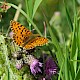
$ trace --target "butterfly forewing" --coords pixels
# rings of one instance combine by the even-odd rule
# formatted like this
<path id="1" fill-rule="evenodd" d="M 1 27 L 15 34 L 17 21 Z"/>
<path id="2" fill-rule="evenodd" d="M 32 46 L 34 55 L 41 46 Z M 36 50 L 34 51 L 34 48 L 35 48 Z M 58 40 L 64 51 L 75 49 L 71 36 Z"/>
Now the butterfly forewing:
<path id="1" fill-rule="evenodd" d="M 28 36 L 32 35 L 32 32 L 30 31 L 25 27 L 18 22 L 17 22 L 13 20 L 11 20 L 10 23 L 11 28 L 14 33 L 17 34 L 19 33 L 20 34 L 24 36 Z"/>

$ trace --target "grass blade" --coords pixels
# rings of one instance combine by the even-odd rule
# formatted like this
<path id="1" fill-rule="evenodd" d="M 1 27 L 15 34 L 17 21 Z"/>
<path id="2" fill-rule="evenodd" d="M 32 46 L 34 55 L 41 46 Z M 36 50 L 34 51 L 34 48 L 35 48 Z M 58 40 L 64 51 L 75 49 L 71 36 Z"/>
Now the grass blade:
<path id="1" fill-rule="evenodd" d="M 26 12 L 28 16 L 32 19 L 33 7 L 33 0 L 25 0 L 26 8 L 27 9 Z"/>
<path id="2" fill-rule="evenodd" d="M 80 64 L 76 75 L 75 80 L 80 80 Z"/>
<path id="3" fill-rule="evenodd" d="M 67 19 L 69 23 L 70 27 L 69 25 L 71 31 L 73 31 L 73 26 L 69 13 L 66 5 L 65 0 L 62 1 L 64 1 L 64 5 L 66 13 Z"/>
<path id="4" fill-rule="evenodd" d="M 39 6 L 42 1 L 43 0 L 35 0 L 33 11 L 33 13 L 32 18 L 33 18 Z"/>
<path id="5" fill-rule="evenodd" d="M 52 30 L 50 24 L 49 26 L 48 21 L 44 13 L 43 14 L 46 21 L 47 26 L 51 37 L 52 42 L 56 48 L 57 50 L 56 56 L 58 61 L 59 66 L 61 67 L 62 64 L 60 63 L 63 62 L 64 58 L 64 56 L 63 56 L 61 48 L 58 41 L 55 36 Z"/>

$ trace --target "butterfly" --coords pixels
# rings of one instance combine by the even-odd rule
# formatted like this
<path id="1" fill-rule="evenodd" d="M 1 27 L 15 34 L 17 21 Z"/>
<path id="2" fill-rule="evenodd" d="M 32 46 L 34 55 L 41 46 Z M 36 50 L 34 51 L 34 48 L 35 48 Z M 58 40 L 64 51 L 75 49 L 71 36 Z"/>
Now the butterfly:
<path id="1" fill-rule="evenodd" d="M 11 29 L 14 34 L 13 35 L 13 39 L 15 43 L 19 46 L 28 50 L 35 48 L 37 46 L 42 46 L 47 43 L 48 43 L 48 39 L 40 36 L 39 34 L 34 34 L 29 30 L 18 22 L 17 22 L 13 20 L 12 21 L 11 19 L 10 24 Z"/>

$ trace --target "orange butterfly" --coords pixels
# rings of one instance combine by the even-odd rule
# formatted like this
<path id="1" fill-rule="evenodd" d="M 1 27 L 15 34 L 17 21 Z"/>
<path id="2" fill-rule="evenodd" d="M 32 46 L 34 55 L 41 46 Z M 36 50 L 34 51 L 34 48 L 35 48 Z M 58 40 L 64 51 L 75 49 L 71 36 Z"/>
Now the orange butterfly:
<path id="1" fill-rule="evenodd" d="M 43 37 L 40 37 L 39 34 L 34 34 L 25 27 L 18 22 L 17 22 L 13 20 L 10 21 L 11 30 L 12 30 L 14 34 L 13 35 L 13 39 L 17 45 L 18 45 L 28 50 L 31 49 L 35 48 L 37 46 L 41 46 L 47 43 L 48 43 L 48 39 Z"/>

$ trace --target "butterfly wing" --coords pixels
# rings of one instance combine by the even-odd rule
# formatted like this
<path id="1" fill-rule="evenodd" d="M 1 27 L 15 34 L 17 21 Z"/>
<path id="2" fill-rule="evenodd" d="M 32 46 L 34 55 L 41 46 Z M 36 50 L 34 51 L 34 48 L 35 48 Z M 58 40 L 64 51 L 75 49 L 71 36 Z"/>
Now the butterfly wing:
<path id="1" fill-rule="evenodd" d="M 13 39 L 17 45 L 22 46 L 26 40 L 30 39 L 29 38 L 33 33 L 26 28 L 22 25 L 19 23 L 15 21 L 11 20 L 10 24 L 11 28 L 11 30 L 12 30 L 14 34 L 13 35 Z"/>
<path id="2" fill-rule="evenodd" d="M 25 27 L 18 22 L 17 22 L 13 20 L 10 21 L 11 30 L 16 34 L 21 34 L 23 36 L 28 36 L 32 35 L 32 32 L 30 31 Z"/>
<path id="3" fill-rule="evenodd" d="M 26 38 L 23 37 L 19 34 L 13 34 L 13 39 L 14 41 L 17 45 L 22 47 Z"/>
<path id="4" fill-rule="evenodd" d="M 32 49 L 36 47 L 37 46 L 41 46 L 47 43 L 48 43 L 48 39 L 43 37 L 37 37 L 33 39 L 28 42 L 24 47 L 24 48 L 28 49 Z"/>

